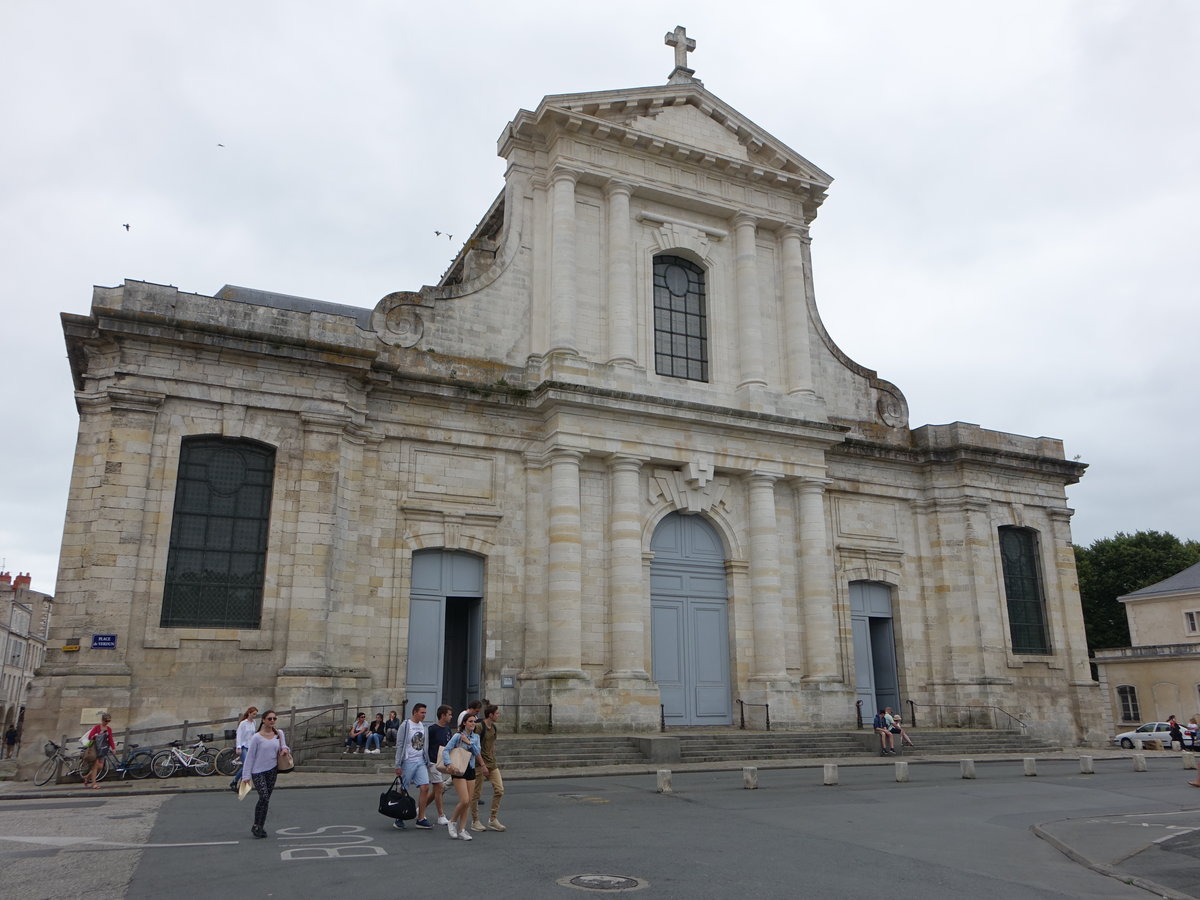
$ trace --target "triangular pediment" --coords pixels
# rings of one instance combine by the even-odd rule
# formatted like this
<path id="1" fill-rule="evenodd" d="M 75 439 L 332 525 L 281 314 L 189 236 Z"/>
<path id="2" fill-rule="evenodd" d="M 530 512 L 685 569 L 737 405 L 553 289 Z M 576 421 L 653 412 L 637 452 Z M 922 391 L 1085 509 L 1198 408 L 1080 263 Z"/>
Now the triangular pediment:
<path id="1" fill-rule="evenodd" d="M 828 174 L 696 82 L 610 91 L 546 96 L 533 113 L 522 111 L 506 131 L 506 135 L 540 122 L 565 118 L 569 129 L 590 133 L 631 146 L 641 136 L 651 143 L 666 142 L 680 149 L 778 172 L 797 177 L 815 186 L 826 187 L 833 181 Z"/>

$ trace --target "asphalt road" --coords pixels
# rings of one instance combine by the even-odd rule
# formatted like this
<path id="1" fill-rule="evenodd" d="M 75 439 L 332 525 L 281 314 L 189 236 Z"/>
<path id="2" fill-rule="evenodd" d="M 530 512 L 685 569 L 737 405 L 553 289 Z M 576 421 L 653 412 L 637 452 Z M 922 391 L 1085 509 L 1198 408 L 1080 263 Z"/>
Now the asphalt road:
<path id="1" fill-rule="evenodd" d="M 1024 777 L 1021 761 L 978 763 L 976 780 L 963 780 L 955 763 L 911 765 L 909 783 L 897 784 L 892 766 L 842 767 L 839 786 L 824 786 L 819 768 L 759 771 L 759 790 L 744 790 L 741 771 L 674 774 L 674 793 L 658 794 L 654 776 L 581 777 L 509 782 L 501 818 L 510 830 L 477 834 L 472 842 L 450 841 L 444 829 L 398 832 L 375 809 L 383 787 L 289 788 L 283 778 L 273 800 L 266 841 L 250 837 L 254 796 L 240 802 L 230 792 L 44 800 L 6 800 L 0 807 L 0 895 L 28 900 L 81 896 L 90 878 L 94 897 L 162 898 L 313 897 L 395 898 L 413 890 L 446 894 L 460 875 L 469 897 L 582 899 L 581 889 L 560 882 L 585 875 L 617 876 L 628 881 L 583 880 L 584 886 L 626 885 L 639 897 L 699 899 L 750 896 L 1036 900 L 1044 898 L 1200 897 L 1200 792 L 1185 786 L 1178 759 L 1153 759 L 1147 773 L 1134 772 L 1128 760 L 1098 761 L 1096 775 L 1080 775 L 1077 762 L 1040 762 L 1038 777 Z M 1120 877 L 1106 877 L 1083 863 L 1111 868 Z M 1164 889 L 1151 893 L 1127 881 Z"/>

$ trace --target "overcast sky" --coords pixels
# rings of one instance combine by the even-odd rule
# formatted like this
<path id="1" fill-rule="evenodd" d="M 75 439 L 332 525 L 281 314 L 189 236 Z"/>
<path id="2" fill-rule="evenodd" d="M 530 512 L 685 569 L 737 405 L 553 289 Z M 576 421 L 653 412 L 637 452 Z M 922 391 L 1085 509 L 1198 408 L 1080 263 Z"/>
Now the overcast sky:
<path id="1" fill-rule="evenodd" d="M 0 557 L 9 571 L 31 571 L 34 589 L 53 592 L 77 423 L 59 313 L 88 314 L 92 287 L 136 278 L 209 294 L 228 283 L 372 308 L 385 293 L 434 284 L 503 185 L 495 139 L 519 108 L 533 109 L 544 95 L 665 83 L 674 62 L 662 35 L 681 23 L 699 44 L 690 61 L 705 87 L 836 178 L 812 232 L 817 299 L 826 327 L 845 352 L 905 392 L 913 426 L 962 420 L 1003 431 L 1057 437 L 1091 469 L 1069 492 L 1076 544 L 1146 528 L 1197 539 L 1197 247 L 1200 242 L 1200 4 L 1191 0 L 1009 0 L 1005 3 L 820 0 L 664 3 L 472 2 L 217 0 L 196 3 L 6 0 L 0 7 L 0 301 L 3 317 Z"/>

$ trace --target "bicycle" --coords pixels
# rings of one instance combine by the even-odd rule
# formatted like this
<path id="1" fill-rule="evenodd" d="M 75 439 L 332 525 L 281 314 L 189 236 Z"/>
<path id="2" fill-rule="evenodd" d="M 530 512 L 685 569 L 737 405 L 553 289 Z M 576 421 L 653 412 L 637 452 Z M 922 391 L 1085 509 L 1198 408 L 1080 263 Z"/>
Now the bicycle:
<path id="1" fill-rule="evenodd" d="M 201 776 L 209 776 L 215 773 L 216 769 L 215 763 L 216 755 L 213 751 L 207 748 L 203 740 L 191 745 L 190 752 L 181 748 L 178 740 L 169 742 L 168 748 L 160 751 L 154 755 L 151 761 L 151 770 L 157 778 L 168 778 L 180 769 L 188 769 Z"/>
<path id="2" fill-rule="evenodd" d="M 33 779 L 35 785 L 42 786 L 53 780 L 58 781 L 61 769 L 65 764 L 67 774 L 76 774 L 82 776 L 85 771 L 85 765 L 81 754 L 69 755 L 64 746 L 48 740 L 43 748 L 47 758 L 39 767 Z M 91 768 L 89 763 L 86 768 Z"/>
<path id="3" fill-rule="evenodd" d="M 97 777 L 99 781 L 111 772 L 123 778 L 127 775 L 134 779 L 144 779 L 151 774 L 152 761 L 154 755 L 151 749 L 140 749 L 140 744 L 129 744 L 121 759 L 117 761 L 115 753 L 110 753 L 105 756 L 105 764 Z M 124 746 L 123 741 L 118 747 Z"/>
<path id="4" fill-rule="evenodd" d="M 229 747 L 221 750 L 216 757 L 215 763 L 217 772 L 222 775 L 231 777 L 237 772 L 241 762 L 237 754 L 237 749 L 233 747 Z"/>

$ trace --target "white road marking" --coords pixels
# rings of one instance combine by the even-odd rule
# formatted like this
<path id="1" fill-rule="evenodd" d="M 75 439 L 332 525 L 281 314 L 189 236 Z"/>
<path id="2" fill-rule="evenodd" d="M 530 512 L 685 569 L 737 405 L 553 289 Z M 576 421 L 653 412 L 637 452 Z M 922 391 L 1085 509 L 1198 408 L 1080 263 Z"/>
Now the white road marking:
<path id="1" fill-rule="evenodd" d="M 0 835 L 0 840 L 25 843 L 65 847 L 83 844 L 92 844 L 106 847 L 142 849 L 147 848 L 163 848 L 237 845 L 239 841 L 193 842 L 181 843 L 134 843 L 106 841 L 89 837 L 35 836 L 16 836 Z"/>

